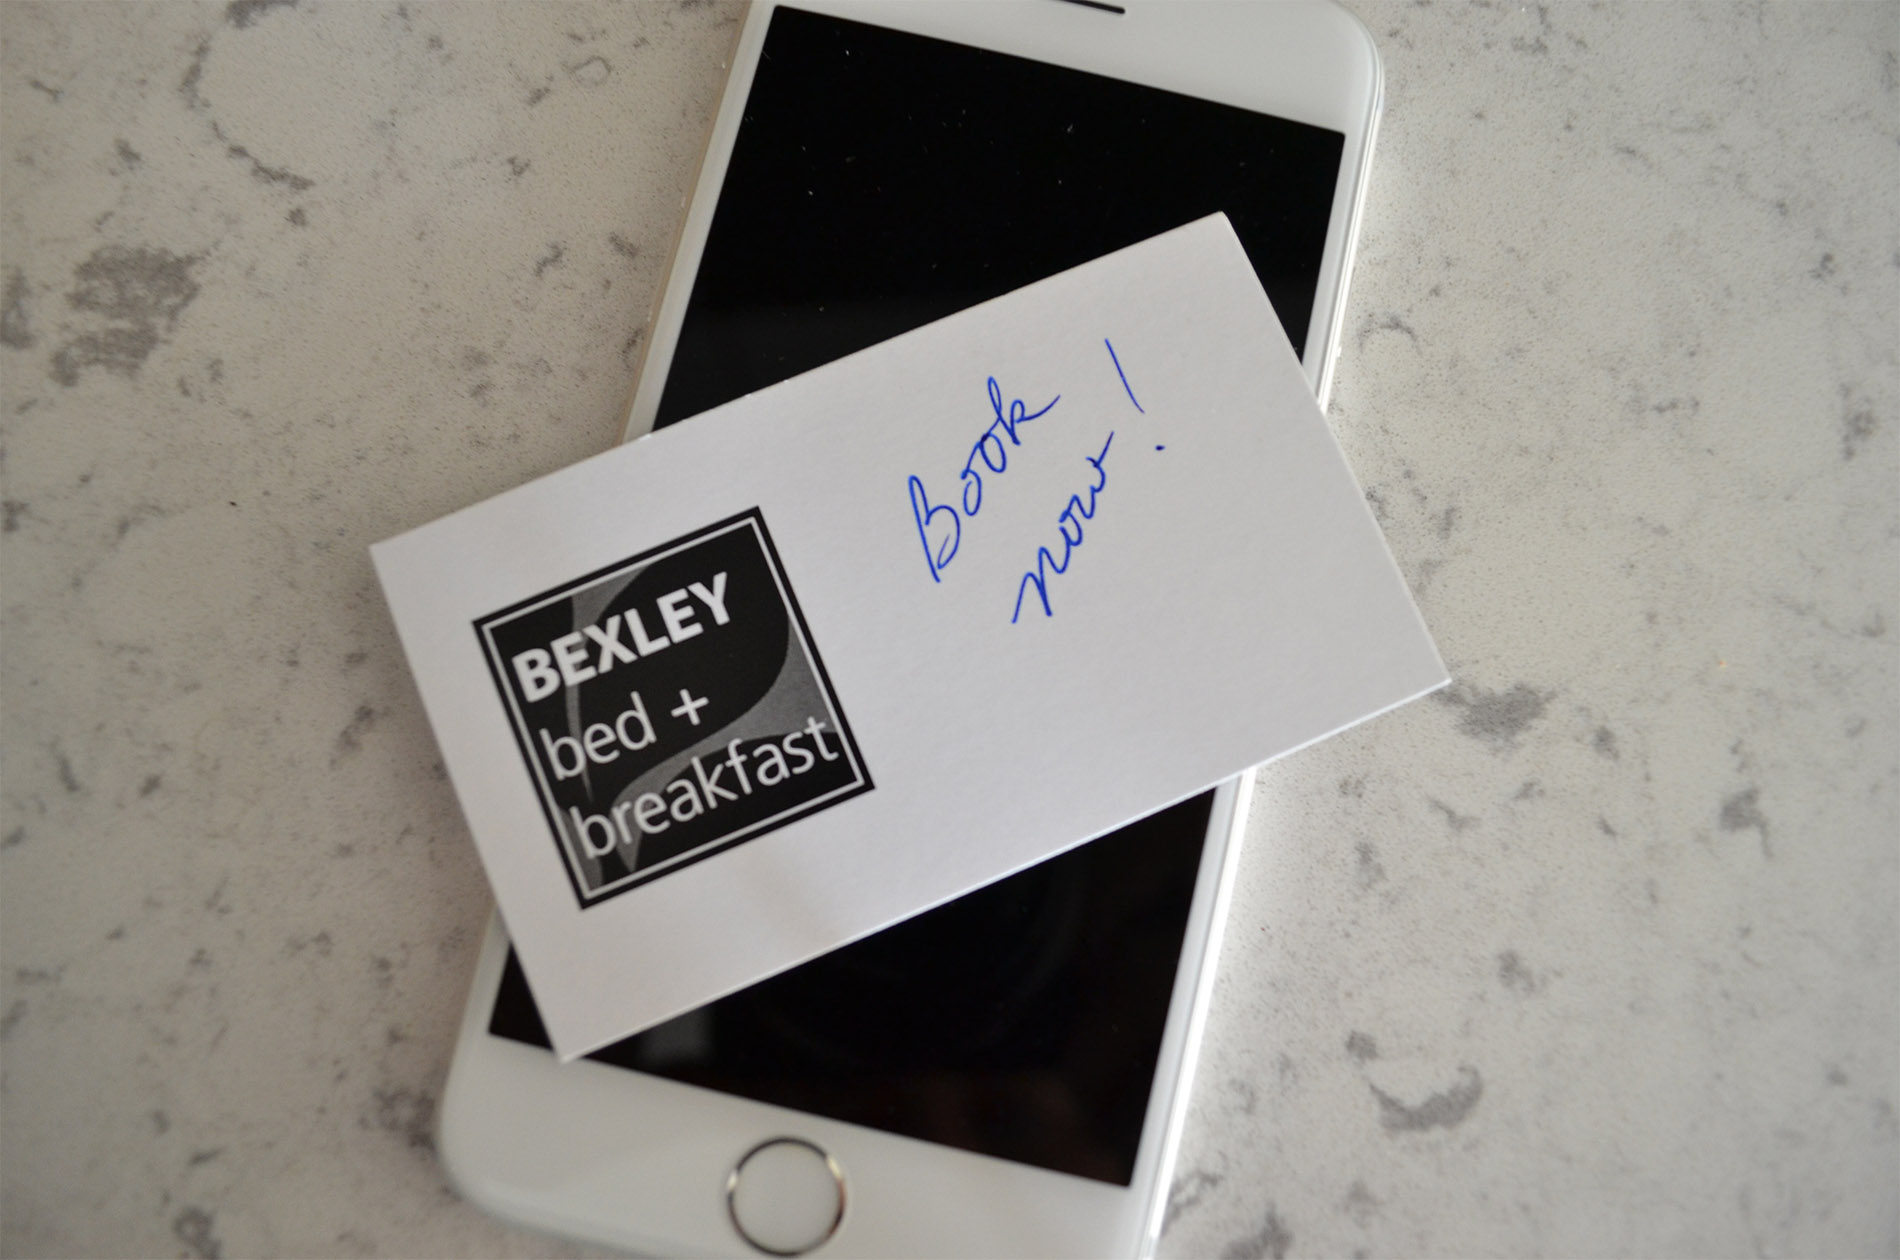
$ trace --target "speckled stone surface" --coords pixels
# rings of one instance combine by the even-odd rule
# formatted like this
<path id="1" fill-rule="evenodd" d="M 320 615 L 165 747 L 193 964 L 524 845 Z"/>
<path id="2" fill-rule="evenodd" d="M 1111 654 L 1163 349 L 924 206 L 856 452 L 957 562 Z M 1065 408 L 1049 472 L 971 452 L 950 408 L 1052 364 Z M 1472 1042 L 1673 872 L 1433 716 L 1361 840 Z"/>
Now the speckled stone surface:
<path id="1" fill-rule="evenodd" d="M 1163 1254 L 1900 1254 L 1900 424 L 1900 6 L 1361 5 L 1385 59 L 1388 98 L 1331 417 L 1457 679 L 1453 690 L 1294 757 L 1262 774 Z M 370 571 L 367 544 L 609 445 L 740 14 L 731 5 L 353 5 L 244 0 L 223 6 L 0 5 L 0 535 L 4 762 L 0 774 L 0 1250 L 9 1255 L 527 1255 L 589 1252 L 502 1226 L 453 1198 L 431 1153 L 432 1119 L 488 898 Z"/>

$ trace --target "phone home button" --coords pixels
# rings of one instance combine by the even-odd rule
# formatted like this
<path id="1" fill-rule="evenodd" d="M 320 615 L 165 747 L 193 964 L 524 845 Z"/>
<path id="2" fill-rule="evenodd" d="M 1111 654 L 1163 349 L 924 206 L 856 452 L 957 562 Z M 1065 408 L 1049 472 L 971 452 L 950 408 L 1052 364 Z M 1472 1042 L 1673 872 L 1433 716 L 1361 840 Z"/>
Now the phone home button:
<path id="1" fill-rule="evenodd" d="M 777 1137 L 758 1144 L 741 1157 L 727 1176 L 726 1195 L 729 1216 L 740 1237 L 757 1250 L 773 1256 L 798 1256 L 819 1247 L 837 1231 L 845 1212 L 846 1186 L 843 1170 L 827 1152 L 810 1141 L 794 1137 Z"/>

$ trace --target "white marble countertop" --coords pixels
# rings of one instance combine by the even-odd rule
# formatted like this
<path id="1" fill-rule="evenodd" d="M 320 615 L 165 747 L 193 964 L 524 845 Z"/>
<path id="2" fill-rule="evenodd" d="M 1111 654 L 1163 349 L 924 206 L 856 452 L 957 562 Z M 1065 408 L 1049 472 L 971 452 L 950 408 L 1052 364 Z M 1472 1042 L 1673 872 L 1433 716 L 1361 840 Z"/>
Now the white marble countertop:
<path id="1" fill-rule="evenodd" d="M 1163 1250 L 1168 1254 L 1900 1254 L 1900 668 L 1900 157 L 1900 6 L 1365 4 L 1389 93 L 1331 417 L 1458 681 L 1453 690 L 1291 758 L 1263 774 Z M 0 818 L 0 1248 L 6 1255 L 572 1255 L 569 1244 L 507 1229 L 453 1198 L 431 1152 L 431 1123 L 488 898 L 369 568 L 366 545 L 610 444 L 738 12 L 727 4 L 408 6 L 243 0 L 224 6 L 0 6 L 4 302 L 0 315 L 5 817 Z"/>

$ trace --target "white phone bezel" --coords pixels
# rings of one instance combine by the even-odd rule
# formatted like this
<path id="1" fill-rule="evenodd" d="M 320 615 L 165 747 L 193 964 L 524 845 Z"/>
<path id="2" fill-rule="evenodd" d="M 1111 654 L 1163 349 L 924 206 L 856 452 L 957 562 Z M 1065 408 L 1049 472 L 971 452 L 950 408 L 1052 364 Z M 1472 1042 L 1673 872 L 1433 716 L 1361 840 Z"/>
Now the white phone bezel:
<path id="1" fill-rule="evenodd" d="M 796 7 L 982 47 L 1209 99 L 1341 132 L 1345 140 L 1302 362 L 1321 406 L 1326 407 L 1383 90 L 1381 65 L 1370 35 L 1354 16 L 1330 0 L 1277 0 L 1273 3 L 1188 3 L 1183 0 L 1118 0 L 1120 14 L 1058 0 L 796 0 Z M 621 438 L 631 441 L 651 430 L 769 22 L 780 0 L 755 0 L 735 42 L 726 85 L 654 306 Z"/>
<path id="2" fill-rule="evenodd" d="M 691 1254 L 744 1253 L 726 1213 L 722 1187 L 733 1163 L 761 1139 L 790 1134 L 815 1141 L 839 1159 L 852 1183 L 848 1210 L 839 1230 L 818 1255 L 1146 1255 L 1157 1242 L 1254 776 L 1247 774 L 1218 788 L 1131 1185 L 1124 1188 L 852 1125 L 587 1061 L 561 1066 L 549 1052 L 487 1035 L 486 1028 L 508 945 L 498 918 L 492 916 L 443 1098 L 438 1147 L 450 1179 L 465 1197 L 497 1215 L 536 1228 L 644 1251 Z M 1125 0 L 1121 16 L 1050 0 L 1011 4 L 957 0 L 797 0 L 798 6 L 1122 78 L 1334 129 L 1346 137 L 1303 363 L 1322 405 L 1326 402 L 1380 104 L 1380 68 L 1370 37 L 1354 17 L 1325 0 L 1246 5 L 1175 4 L 1172 0 Z M 736 39 L 729 76 L 655 309 L 623 435 L 629 441 L 650 429 L 775 0 L 756 0 Z"/>
<path id="3" fill-rule="evenodd" d="M 499 1216 L 527 1226 L 655 1254 L 743 1254 L 746 1246 L 731 1228 L 722 1193 L 734 1163 L 760 1141 L 789 1135 L 816 1143 L 842 1165 L 849 1182 L 848 1210 L 837 1234 L 817 1253 L 828 1257 L 913 1255 L 1089 1257 L 1148 1254 L 1157 1238 L 1207 1001 L 1253 781 L 1249 774 L 1217 788 L 1132 1181 L 1127 1188 L 905 1137 L 584 1060 L 562 1066 L 551 1052 L 489 1035 L 487 1027 L 509 944 L 498 915 L 491 918 L 444 1094 L 437 1146 L 449 1179 L 462 1196 Z"/>

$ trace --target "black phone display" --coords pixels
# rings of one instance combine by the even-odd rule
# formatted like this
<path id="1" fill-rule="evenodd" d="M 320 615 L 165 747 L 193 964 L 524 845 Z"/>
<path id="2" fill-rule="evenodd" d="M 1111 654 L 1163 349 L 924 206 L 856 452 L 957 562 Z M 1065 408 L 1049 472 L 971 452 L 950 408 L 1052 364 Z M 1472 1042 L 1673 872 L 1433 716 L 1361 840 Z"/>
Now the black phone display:
<path id="1" fill-rule="evenodd" d="M 1080 71 L 783 7 L 774 12 L 662 395 L 656 425 L 668 424 L 1217 210 L 1228 214 L 1296 351 L 1304 349 L 1345 137 L 1339 133 Z M 1210 812 L 1209 792 L 873 936 L 596 1052 L 591 1059 L 782 1106 L 1116 1184 L 1130 1184 Z M 489 1021 L 490 1034 L 545 1047 L 548 1040 L 512 953 Z"/>

